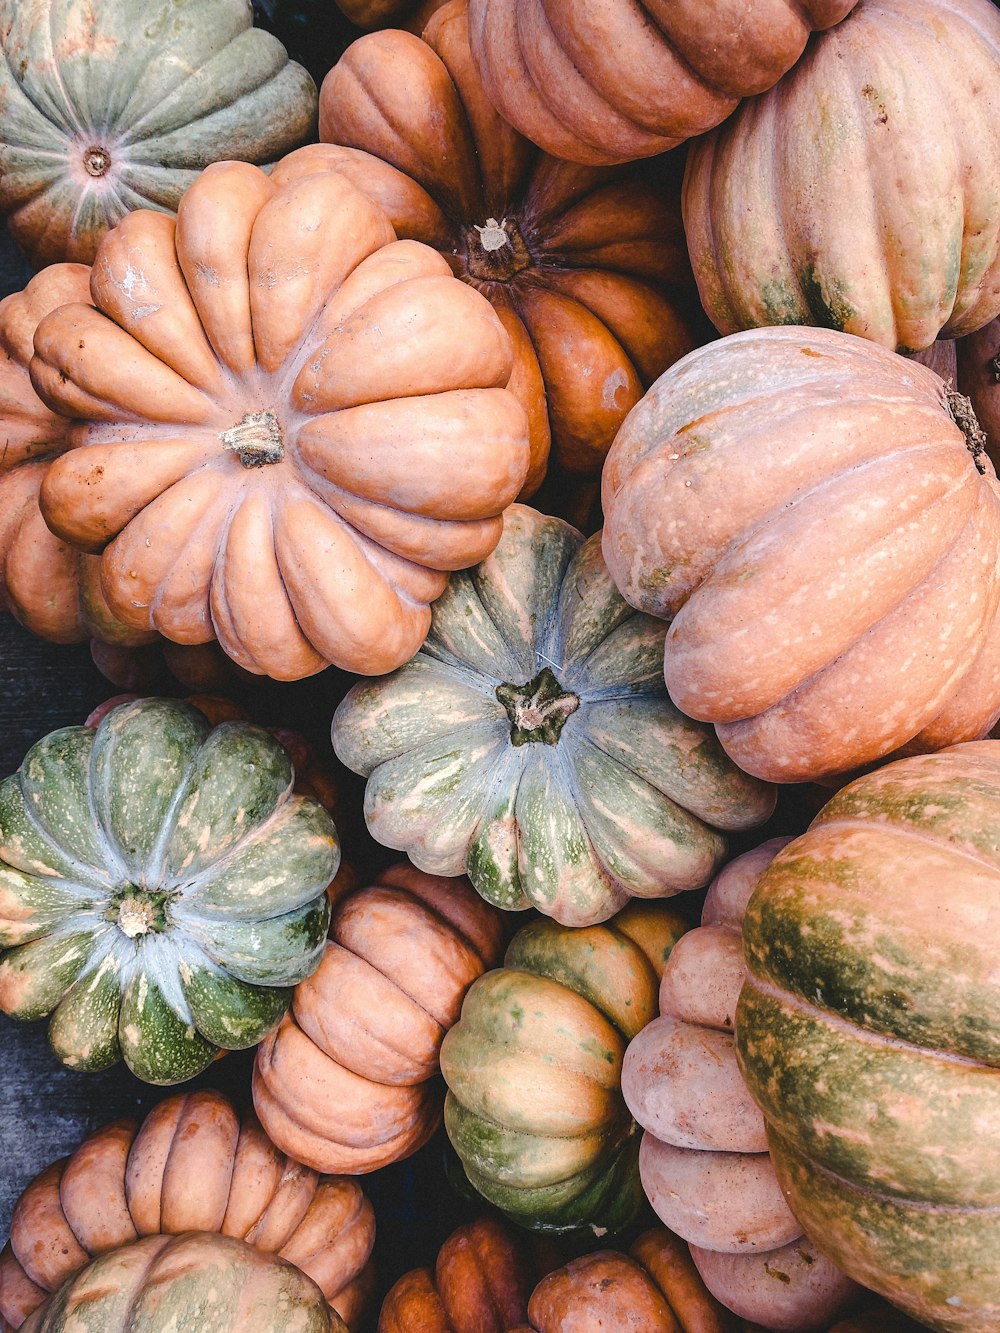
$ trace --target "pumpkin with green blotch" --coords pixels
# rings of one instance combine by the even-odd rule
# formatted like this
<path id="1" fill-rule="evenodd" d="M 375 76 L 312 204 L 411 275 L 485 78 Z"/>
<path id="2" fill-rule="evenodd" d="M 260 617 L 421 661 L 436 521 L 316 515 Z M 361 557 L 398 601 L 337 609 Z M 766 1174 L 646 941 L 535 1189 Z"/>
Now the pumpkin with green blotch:
<path id="1" fill-rule="evenodd" d="M 142 699 L 114 708 L 95 728 L 67 726 L 33 745 L 17 773 L 0 786 L 0 1010 L 25 1021 L 50 1015 L 49 1040 L 56 1055 L 71 1068 L 96 1071 L 122 1060 L 147 1083 L 177 1083 L 206 1068 L 219 1050 L 253 1046 L 276 1025 L 289 1005 L 292 988 L 319 965 L 331 908 L 325 890 L 340 861 L 334 824 L 321 805 L 292 793 L 294 777 L 290 755 L 272 735 L 250 723 L 228 722 L 213 728 L 201 711 L 175 700 Z"/>
<path id="2" fill-rule="evenodd" d="M 0 209 L 14 238 L 37 267 L 57 260 L 92 261 L 102 235 L 137 207 L 174 213 L 183 192 L 207 164 L 224 158 L 269 164 L 308 138 L 316 121 L 317 93 L 311 77 L 270 33 L 253 28 L 249 0 L 0 0 L 0 41 L 5 59 L 0 64 Z M 138 270 L 134 291 L 140 293 L 144 275 Z"/>
<path id="3" fill-rule="evenodd" d="M 599 534 L 588 540 L 560 520 L 515 504 L 505 512 L 502 542 L 477 568 L 455 575 L 433 610 L 431 632 L 418 655 L 391 675 L 355 685 L 335 712 L 333 744 L 343 763 L 368 777 L 364 811 L 371 833 L 382 844 L 404 851 L 421 870 L 451 876 L 467 873 L 481 895 L 505 910 L 534 907 L 564 924 L 578 926 L 608 919 L 632 897 L 663 897 L 705 885 L 727 854 L 724 831 L 752 827 L 767 819 L 775 802 L 773 787 L 749 777 L 726 758 L 710 729 L 681 715 L 670 701 L 661 675 L 665 625 L 633 611 L 616 590 L 602 557 Z"/>
<path id="4" fill-rule="evenodd" d="M 238 1328 L 258 1333 L 347 1333 L 347 1326 L 327 1305 L 321 1289 L 299 1269 L 238 1239 L 195 1231 L 178 1236 L 150 1236 L 104 1254 L 73 1276 L 21 1326 L 24 1333 L 174 1333 L 181 1329 L 207 1333 L 231 1333 Z"/>
<path id="5" fill-rule="evenodd" d="M 645 1204 L 637 1168 L 639 1133 L 622 1097 L 620 1079 L 626 1044 L 656 1013 L 658 983 L 671 950 L 689 924 L 663 903 L 632 903 L 607 924 L 573 929 L 542 918 L 523 927 L 509 945 L 502 968 L 487 973 L 472 985 L 465 998 L 459 1022 L 446 1035 L 441 1050 L 441 1070 L 449 1089 L 445 1105 L 445 1126 L 471 1185 L 512 1220 L 533 1230 L 603 1234 L 628 1228 Z"/>
<path id="6" fill-rule="evenodd" d="M 995 1328 L 1000 1324 L 1000 970 L 1000 741 L 972 742 L 890 764 L 847 785 L 829 801 L 805 834 L 786 846 L 766 869 L 747 909 L 743 944 L 749 973 L 737 1005 L 736 1036 L 742 1073 L 767 1122 L 771 1156 L 788 1203 L 814 1243 L 839 1267 L 925 1324 L 944 1333 Z"/>

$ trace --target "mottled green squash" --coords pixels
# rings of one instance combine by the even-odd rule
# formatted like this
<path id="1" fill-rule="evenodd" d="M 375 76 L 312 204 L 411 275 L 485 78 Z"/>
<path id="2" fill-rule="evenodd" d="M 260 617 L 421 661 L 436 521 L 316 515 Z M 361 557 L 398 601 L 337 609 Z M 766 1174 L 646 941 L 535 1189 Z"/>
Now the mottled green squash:
<path id="1" fill-rule="evenodd" d="M 934 1330 L 986 1330 L 1000 1326 L 1000 837 L 1000 741 L 990 740 L 951 747 L 934 755 L 904 759 L 863 777 L 835 795 L 805 834 L 782 850 L 762 876 L 744 919 L 744 947 L 750 975 L 738 1001 L 736 1027 L 741 1067 L 768 1124 L 772 1160 L 790 1206 L 814 1243 L 838 1266 Z"/>
<path id="2" fill-rule="evenodd" d="M 294 988 L 321 960 L 329 916 L 327 888 L 341 857 L 333 823 L 320 804 L 292 794 L 292 760 L 273 735 L 247 722 L 226 722 L 214 728 L 197 708 L 172 700 L 141 699 L 113 708 L 96 728 L 72 726 L 50 734 L 31 748 L 19 771 L 0 786 L 0 1010 L 26 1021 L 52 1014 L 48 1034 L 56 1055 L 72 1068 L 95 1071 L 123 1059 L 137 1076 L 152 1083 L 179 1083 L 205 1067 L 219 1050 L 254 1046 L 282 1018 Z"/>
<path id="3" fill-rule="evenodd" d="M 0 62 L 0 208 L 15 239 L 37 266 L 63 259 L 91 262 L 101 236 L 128 212 L 145 207 L 173 213 L 182 193 L 208 163 L 226 158 L 269 164 L 309 137 L 316 117 L 317 93 L 311 77 L 270 33 L 253 28 L 249 0 L 0 0 L 0 41 L 5 59 Z M 140 268 L 128 297 L 141 305 L 145 280 Z"/>
<path id="4" fill-rule="evenodd" d="M 621 1065 L 627 1043 L 656 1013 L 659 980 L 669 953 L 688 925 L 662 903 L 632 903 L 610 923 L 574 930 L 543 919 L 527 924 L 511 941 L 503 967 L 481 977 L 468 991 L 459 1022 L 446 1035 L 441 1052 L 441 1069 L 449 1089 L 445 1109 L 446 1129 L 472 1186 L 515 1221 L 534 1230 L 570 1232 L 585 1229 L 597 1236 L 627 1228 L 645 1203 L 638 1174 L 639 1133 L 620 1093 Z"/>
<path id="5" fill-rule="evenodd" d="M 727 759 L 712 730 L 681 715 L 672 705 L 663 681 L 664 623 L 631 609 L 615 588 L 603 559 L 599 535 L 587 540 L 566 523 L 517 504 L 506 511 L 502 541 L 485 563 L 452 576 L 447 591 L 434 605 L 431 632 L 417 656 L 393 674 L 354 686 L 338 709 L 333 724 L 334 749 L 345 764 L 369 778 L 364 807 L 369 829 L 382 844 L 404 851 L 423 871 L 446 875 L 467 874 L 483 897 L 505 909 L 533 908 L 576 927 L 606 920 L 632 897 L 663 897 L 705 885 L 726 855 L 725 831 L 763 823 L 774 807 L 774 788 L 748 776 Z"/>
<path id="6" fill-rule="evenodd" d="M 255 1333 L 346 1333 L 345 1323 L 329 1308 L 319 1287 L 295 1266 L 233 1237 L 197 1232 L 177 1236 L 149 1236 L 97 1258 L 72 1277 L 20 1326 L 24 1333 L 233 1333 L 237 1329 Z"/>

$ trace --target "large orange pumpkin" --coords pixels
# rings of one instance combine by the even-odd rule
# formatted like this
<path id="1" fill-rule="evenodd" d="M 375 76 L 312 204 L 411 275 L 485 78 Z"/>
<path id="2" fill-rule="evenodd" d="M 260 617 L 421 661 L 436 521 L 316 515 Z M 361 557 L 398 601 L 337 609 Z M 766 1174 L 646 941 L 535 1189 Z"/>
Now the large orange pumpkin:
<path id="1" fill-rule="evenodd" d="M 614 163 L 657 154 L 709 129 L 730 114 L 740 99 L 771 87 L 800 56 L 811 32 L 837 24 L 858 0 L 641 0 L 471 0 L 474 51 L 491 99 L 508 121 L 552 155 L 583 163 Z"/>
<path id="2" fill-rule="evenodd" d="M 785 783 L 844 773 L 903 749 L 928 751 L 986 734 L 1000 712 L 1000 487 L 988 457 L 971 451 L 952 414 L 945 386 L 930 370 L 864 340 L 828 330 L 790 327 L 741 332 L 694 352 L 660 378 L 620 431 L 604 471 L 604 553 L 617 586 L 634 606 L 672 620 L 665 642 L 665 676 L 673 701 L 686 715 L 714 723 L 725 750 L 748 772 Z"/>
<path id="3" fill-rule="evenodd" d="M 309 1275 L 352 1329 L 359 1327 L 372 1292 L 373 1274 L 369 1261 L 376 1230 L 372 1209 L 356 1182 L 321 1176 L 280 1153 L 252 1115 L 241 1119 L 225 1096 L 206 1090 L 170 1097 L 157 1105 L 140 1125 L 128 1119 L 109 1123 L 91 1135 L 69 1156 L 50 1165 L 29 1184 L 14 1207 L 9 1241 L 0 1258 L 0 1314 L 14 1329 L 60 1285 L 94 1257 L 147 1235 L 218 1232 L 280 1255 Z"/>
<path id="4" fill-rule="evenodd" d="M 544 474 L 550 443 L 561 469 L 597 477 L 615 433 L 629 410 L 667 366 L 710 336 L 691 273 L 680 218 L 680 161 L 671 160 L 637 170 L 586 168 L 557 161 L 536 149 L 492 109 L 470 55 L 468 0 L 450 0 L 430 21 L 421 40 L 401 31 L 374 32 L 352 44 L 324 80 L 321 92 L 320 137 L 331 146 L 309 146 L 286 158 L 279 176 L 298 163 L 329 162 L 384 207 L 400 237 L 411 237 L 438 248 L 458 276 L 488 297 L 512 338 L 516 366 L 509 386 L 525 407 L 531 427 L 532 463 L 524 493 L 532 494 Z"/>
<path id="5" fill-rule="evenodd" d="M 49 407 L 75 419 L 70 450 L 51 465 L 40 494 L 45 519 L 65 541 L 102 555 L 102 586 L 113 614 L 135 629 L 156 629 L 180 643 L 200 643 L 215 636 L 236 662 L 254 672 L 295 679 L 334 663 L 365 674 L 389 670 L 416 652 L 430 624 L 429 602 L 443 591 L 449 569 L 476 563 L 492 549 L 502 532 L 501 512 L 521 487 L 528 464 L 525 413 L 505 387 L 513 367 L 510 340 L 485 298 L 455 279 L 444 260 L 426 245 L 397 241 L 385 214 L 342 176 L 323 170 L 279 186 L 257 167 L 231 162 L 210 166 L 184 195 L 175 220 L 149 211 L 132 212 L 102 242 L 90 278 L 93 304 L 68 304 L 46 316 L 36 330 L 31 382 Z"/>

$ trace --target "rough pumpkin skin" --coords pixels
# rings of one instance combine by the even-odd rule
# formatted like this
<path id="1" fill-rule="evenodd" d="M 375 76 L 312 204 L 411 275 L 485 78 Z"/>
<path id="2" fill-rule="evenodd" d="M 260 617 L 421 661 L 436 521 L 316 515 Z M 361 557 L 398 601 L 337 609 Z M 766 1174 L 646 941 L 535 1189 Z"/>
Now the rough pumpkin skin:
<path id="1" fill-rule="evenodd" d="M 199 710 L 172 700 L 142 699 L 114 708 L 96 728 L 68 727 L 52 733 L 32 747 L 18 772 L 0 784 L 0 1009 L 23 1020 L 50 1015 L 49 1041 L 61 1061 L 80 1070 L 102 1069 L 122 1059 L 146 1082 L 176 1084 L 210 1064 L 218 1050 L 254 1046 L 277 1023 L 291 1001 L 291 988 L 319 964 L 331 908 L 325 891 L 340 861 L 336 831 L 324 808 L 294 794 L 290 755 L 274 737 L 254 725 L 232 721 L 213 728 Z"/>
<path id="2" fill-rule="evenodd" d="M 684 220 L 692 261 L 706 311 L 721 333 L 778 324 L 818 324 L 864 337 L 899 351 L 924 350 L 939 336 L 960 338 L 1000 314 L 1000 143 L 994 130 L 1000 115 L 1000 12 L 987 0 L 861 0 L 842 23 L 814 39 L 803 59 L 768 92 L 743 103 L 725 124 L 691 144 L 684 185 Z"/>
<path id="3" fill-rule="evenodd" d="M 230 1333 L 239 1328 L 259 1333 L 347 1333 L 347 1326 L 328 1306 L 319 1287 L 295 1266 L 232 1237 L 197 1232 L 176 1236 L 150 1236 L 114 1250 L 94 1260 L 70 1279 L 22 1324 L 23 1333 L 170 1333 L 181 1328 L 197 1329 L 199 1333 Z"/>
<path id="4" fill-rule="evenodd" d="M 621 1096 L 620 1073 L 626 1042 L 655 1016 L 658 982 L 668 955 L 688 924 L 663 904 L 633 902 L 609 923 L 574 930 L 542 918 L 522 928 L 509 945 L 502 968 L 487 973 L 468 989 L 459 1022 L 446 1035 L 441 1051 L 441 1069 L 449 1089 L 445 1107 L 445 1125 L 471 1185 L 516 1222 L 532 1230 L 603 1235 L 623 1230 L 635 1219 L 643 1203 L 637 1168 L 638 1132 Z"/>
<path id="5" fill-rule="evenodd" d="M 448 570 L 481 560 L 501 536 L 501 511 L 519 491 L 527 466 L 527 427 L 522 408 L 504 387 L 513 366 L 510 339 L 484 297 L 456 280 L 439 254 L 413 241 L 397 242 L 386 215 L 341 175 L 319 170 L 282 186 L 254 166 L 230 161 L 208 167 L 181 199 L 177 220 L 144 209 L 130 214 L 101 242 L 91 275 L 92 304 L 66 304 L 39 322 L 30 372 L 37 394 L 53 409 L 74 418 L 69 450 L 51 464 L 39 498 L 46 521 L 65 541 L 101 555 L 102 588 L 113 613 L 127 624 L 189 645 L 215 638 L 247 670 L 291 680 L 333 663 L 366 674 L 391 669 L 412 655 L 427 632 L 430 602 L 445 588 Z"/>
<path id="6" fill-rule="evenodd" d="M 422 41 L 398 30 L 371 34 L 352 44 L 324 80 L 320 100 L 320 145 L 311 145 L 287 158 L 280 171 L 317 161 L 328 161 L 384 207 L 398 235 L 427 243 L 442 253 L 458 276 L 488 297 L 511 336 L 516 365 L 509 386 L 525 407 L 531 428 L 531 464 L 521 498 L 536 491 L 550 455 L 563 473 L 597 478 L 616 430 L 648 386 L 668 365 L 710 337 L 688 263 L 678 198 L 683 160 L 666 159 L 640 170 L 585 168 L 556 160 L 537 150 L 492 109 L 471 58 L 466 0 L 450 0 L 424 29 Z"/>
<path id="7" fill-rule="evenodd" d="M 726 855 L 726 831 L 756 826 L 772 813 L 776 793 L 729 763 L 709 729 L 681 715 L 668 699 L 661 675 L 664 626 L 652 617 L 635 614 L 615 589 L 601 555 L 599 535 L 587 540 L 563 521 L 515 504 L 505 513 L 503 538 L 494 553 L 474 570 L 456 575 L 434 609 L 430 635 L 413 660 L 385 679 L 354 686 L 335 712 L 333 747 L 345 765 L 368 776 L 364 813 L 372 835 L 432 874 L 467 874 L 483 897 L 505 910 L 535 908 L 567 925 L 589 925 L 610 917 L 632 897 L 657 898 L 704 886 Z"/>
<path id="8" fill-rule="evenodd" d="M 14 237 L 36 267 L 60 260 L 91 262 L 101 237 L 129 211 L 146 207 L 174 213 L 182 193 L 208 163 L 226 157 L 262 164 L 272 162 L 310 136 L 316 117 L 316 88 L 308 74 L 270 33 L 252 27 L 252 10 L 246 0 L 1 0 L 0 41 L 5 59 L 0 64 L 0 208 Z"/>
<path id="9" fill-rule="evenodd" d="M 824 329 L 770 328 L 736 334 L 694 352 L 660 378 L 619 432 L 604 472 L 604 553 L 616 584 L 631 605 L 669 620 L 663 664 L 670 697 L 686 715 L 713 722 L 724 749 L 743 769 L 774 781 L 792 782 L 851 772 L 898 752 L 929 751 L 986 734 L 1000 713 L 1000 486 L 989 458 L 972 452 L 950 409 L 945 385 L 932 371 L 864 340 Z"/>
<path id="10" fill-rule="evenodd" d="M 510 123 L 552 155 L 579 163 L 608 164 L 659 154 L 719 124 L 743 98 L 770 88 L 800 57 L 811 33 L 838 23 L 858 0 L 679 0 L 618 0 L 614 3 L 583 3 L 579 0 L 470 0 L 473 51 L 491 101 Z"/>
<path id="11" fill-rule="evenodd" d="M 358 1330 L 370 1299 L 374 1273 L 369 1260 L 376 1234 L 373 1210 L 356 1182 L 320 1175 L 280 1153 L 252 1115 L 241 1118 L 225 1095 L 206 1089 L 160 1101 L 143 1122 L 116 1120 L 90 1135 L 69 1157 L 53 1163 L 30 1183 L 14 1206 L 9 1242 L 0 1256 L 0 1316 L 15 1330 L 58 1287 L 92 1258 L 147 1235 L 214 1232 L 244 1240 L 263 1252 L 278 1254 L 312 1278 L 350 1329 Z"/>
<path id="12" fill-rule="evenodd" d="M 889 764 L 838 791 L 804 835 L 782 850 L 765 872 L 747 910 L 743 938 L 750 975 L 740 996 L 736 1029 L 741 1068 L 768 1123 L 772 1158 L 791 1207 L 817 1246 L 840 1267 L 928 1326 L 946 1333 L 994 1328 L 1000 1316 L 1000 991 L 996 963 L 1000 915 L 1000 741 L 980 741 Z"/>

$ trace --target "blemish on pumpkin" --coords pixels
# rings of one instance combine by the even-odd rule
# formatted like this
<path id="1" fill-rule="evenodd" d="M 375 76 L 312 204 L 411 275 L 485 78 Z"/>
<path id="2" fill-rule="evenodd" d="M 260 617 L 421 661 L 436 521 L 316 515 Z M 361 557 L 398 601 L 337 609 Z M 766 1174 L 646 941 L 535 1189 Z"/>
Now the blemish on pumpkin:
<path id="1" fill-rule="evenodd" d="M 789 1275 L 773 1268 L 765 1262 L 764 1265 L 764 1271 L 768 1276 L 773 1277 L 787 1285 L 792 1281 Z"/>

